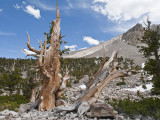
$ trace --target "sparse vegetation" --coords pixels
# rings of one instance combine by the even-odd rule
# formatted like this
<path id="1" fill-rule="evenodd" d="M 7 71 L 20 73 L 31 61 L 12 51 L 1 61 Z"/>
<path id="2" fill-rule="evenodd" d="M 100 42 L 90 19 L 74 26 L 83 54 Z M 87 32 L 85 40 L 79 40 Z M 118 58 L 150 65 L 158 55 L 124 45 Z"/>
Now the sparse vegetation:
<path id="1" fill-rule="evenodd" d="M 5 109 L 13 110 L 17 111 L 17 110 L 20 106 L 22 104 L 30 102 L 29 101 L 26 97 L 18 94 L 14 94 L 16 95 L 6 96 L 8 95 L 4 96 L 0 96 L 0 111 L 4 110 Z"/>
<path id="2" fill-rule="evenodd" d="M 160 119 L 160 99 L 158 98 L 145 98 L 139 101 L 133 101 L 129 99 L 119 100 L 113 99 L 112 101 L 108 102 L 109 104 L 113 106 L 115 110 L 116 110 L 120 113 L 124 113 L 130 116 L 134 116 L 138 115 L 149 116 L 153 117 L 155 119 Z"/>
<path id="3" fill-rule="evenodd" d="M 142 96 L 139 90 L 137 90 L 137 96 L 143 99 L 144 98 L 143 95 Z"/>
<path id="4" fill-rule="evenodd" d="M 10 69 L 14 62 L 15 62 L 15 67 L 18 68 L 19 75 L 22 72 L 26 72 L 27 76 L 27 78 L 22 80 L 18 79 L 19 81 L 16 83 L 19 84 L 21 85 L 19 86 L 22 90 L 24 94 L 28 98 L 30 97 L 31 89 L 37 85 L 41 84 L 36 82 L 32 80 L 35 79 L 35 75 L 37 74 L 38 79 L 42 78 L 42 77 L 39 71 L 36 70 L 38 69 L 36 59 L 15 59 L 17 60 L 12 59 L 0 58 L 0 68 L 4 68 L 2 69 L 4 70 L 0 71 L 1 76 L 7 76 L 2 74 L 9 74 Z M 66 59 L 61 58 L 60 60 L 61 62 L 61 73 L 63 77 L 66 66 L 68 68 L 70 72 L 70 76 L 76 77 L 76 79 L 67 81 L 67 85 L 69 88 L 69 86 L 71 87 L 72 82 L 75 83 L 79 83 L 79 80 L 85 75 L 92 76 L 97 71 L 101 64 L 102 60 L 102 58 L 80 58 L 74 59 L 70 58 Z M 133 61 L 129 59 L 123 59 L 125 58 L 121 57 L 119 59 L 118 57 L 120 69 L 121 68 L 122 70 L 124 66 L 123 67 L 124 61 L 128 64 L 126 65 L 130 65 L 130 61 Z M 95 64 L 95 61 L 99 61 L 97 62 Z M 108 60 L 108 56 L 106 59 Z M 22 76 L 21 74 L 20 76 Z M 41 79 L 40 81 L 42 81 Z M 4 85 L 3 86 L 4 88 Z"/>
<path id="5" fill-rule="evenodd" d="M 67 80 L 66 86 L 68 87 L 72 87 L 72 79 L 68 79 L 70 80 Z"/>
<path id="6" fill-rule="evenodd" d="M 115 84 L 118 86 L 122 85 L 126 85 L 126 83 L 124 82 L 119 82 Z"/>
<path id="7" fill-rule="evenodd" d="M 22 76 L 20 70 L 17 68 L 16 67 L 14 71 L 6 72 L 2 73 L 0 76 L 0 81 L 1 85 L 0 83 L 0 88 L 4 90 L 9 91 L 9 94 L 12 95 L 14 91 L 19 91 L 20 89 L 20 84 L 18 84 L 22 81 L 22 77 L 20 76 Z"/>
<path id="8" fill-rule="evenodd" d="M 63 93 L 60 98 L 63 100 L 66 100 L 66 97 Z"/>
<path id="9" fill-rule="evenodd" d="M 140 78 L 140 81 L 141 79 L 142 83 L 145 83 L 144 78 L 144 76 L 142 72 Z"/>
<path id="10" fill-rule="evenodd" d="M 147 89 L 146 85 L 142 85 L 142 88 Z"/>
<path id="11" fill-rule="evenodd" d="M 117 86 L 124 85 L 126 85 L 125 80 L 125 78 L 123 77 L 121 78 L 122 82 L 120 82 L 116 83 Z"/>

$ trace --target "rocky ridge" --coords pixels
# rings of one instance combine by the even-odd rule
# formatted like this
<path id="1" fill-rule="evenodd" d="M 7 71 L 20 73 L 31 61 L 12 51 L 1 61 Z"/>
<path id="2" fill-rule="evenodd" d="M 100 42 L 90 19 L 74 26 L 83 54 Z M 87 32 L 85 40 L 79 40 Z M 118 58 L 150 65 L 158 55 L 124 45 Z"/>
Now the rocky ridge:
<path id="1" fill-rule="evenodd" d="M 82 50 L 71 52 L 68 54 L 62 56 L 65 58 L 86 58 L 99 57 L 103 57 L 104 51 L 102 46 L 104 46 L 106 49 L 106 54 L 109 58 L 110 57 L 113 51 L 121 48 L 121 50 L 119 54 L 119 56 L 123 56 L 121 57 L 126 58 L 134 59 L 134 60 L 137 65 L 141 65 L 144 61 L 146 59 L 142 58 L 142 53 L 139 53 L 139 49 L 137 47 L 141 42 L 137 39 L 141 39 L 143 35 L 144 31 L 144 30 L 141 24 L 138 24 L 133 27 L 134 28 L 129 29 L 126 33 L 123 34 L 113 38 L 98 45 L 93 47 Z"/>

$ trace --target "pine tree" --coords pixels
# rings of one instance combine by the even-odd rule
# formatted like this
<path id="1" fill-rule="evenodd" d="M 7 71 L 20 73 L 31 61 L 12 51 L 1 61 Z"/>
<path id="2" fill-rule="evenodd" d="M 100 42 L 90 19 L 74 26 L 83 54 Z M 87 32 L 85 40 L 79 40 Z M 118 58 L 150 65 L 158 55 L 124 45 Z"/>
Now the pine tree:
<path id="1" fill-rule="evenodd" d="M 141 42 L 145 44 L 145 46 L 141 46 L 140 48 L 140 52 L 142 52 L 144 57 L 148 59 L 147 60 L 145 64 L 144 70 L 146 70 L 149 74 L 153 75 L 152 81 L 154 85 L 154 89 L 153 87 L 152 92 L 154 94 L 160 94 L 160 54 L 157 52 L 159 52 L 160 44 L 160 29 L 158 25 L 157 25 L 153 27 L 152 28 L 151 23 L 148 18 L 147 21 L 147 27 L 145 29 L 144 36 L 142 38 Z"/>
<path id="2" fill-rule="evenodd" d="M 15 70 L 9 73 L 6 73 L 6 72 L 1 75 L 0 76 L 0 81 L 1 85 L 0 83 L 0 88 L 10 92 L 10 95 L 12 95 L 14 91 L 17 91 L 18 92 L 20 88 L 19 85 L 19 84 L 22 79 L 21 75 L 22 77 L 21 71 L 17 68 L 15 68 Z"/>

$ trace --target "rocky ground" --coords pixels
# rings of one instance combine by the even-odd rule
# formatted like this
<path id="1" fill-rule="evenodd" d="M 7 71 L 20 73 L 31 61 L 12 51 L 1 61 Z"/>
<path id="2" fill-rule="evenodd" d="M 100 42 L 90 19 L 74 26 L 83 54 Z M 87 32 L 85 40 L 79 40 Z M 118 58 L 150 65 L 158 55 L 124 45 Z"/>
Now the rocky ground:
<path id="1" fill-rule="evenodd" d="M 137 95 L 137 91 L 130 91 L 125 89 L 130 88 L 134 88 L 141 85 L 146 84 L 150 82 L 149 79 L 151 79 L 147 76 L 144 76 L 143 82 L 140 78 L 141 78 L 141 73 L 138 73 L 138 74 L 130 76 L 125 78 L 124 81 L 127 84 L 125 85 L 118 86 L 116 85 L 118 82 L 122 82 L 122 78 L 119 78 L 112 81 L 104 88 L 97 102 L 103 104 L 110 100 L 112 100 L 112 98 L 119 99 L 124 99 L 129 97 L 130 99 L 135 100 L 139 100 L 142 98 L 141 97 Z M 56 110 L 49 111 L 43 112 L 33 109 L 32 110 L 24 113 L 22 109 L 26 109 L 27 105 L 23 105 L 22 107 L 21 105 L 21 110 L 18 112 L 11 111 L 7 110 L 0 112 L 0 120 L 94 120 L 92 119 L 96 120 L 99 118 L 89 118 L 85 115 L 83 115 L 80 119 L 78 116 L 76 112 L 72 112 L 68 113 L 64 112 L 57 113 Z M 84 78 L 79 81 L 79 83 L 75 84 L 73 84 L 72 88 L 67 88 L 64 94 L 65 97 L 64 98 L 67 104 L 73 104 L 74 102 L 78 97 L 85 89 L 85 83 L 87 83 L 88 79 L 88 78 L 86 75 Z M 116 111 L 113 110 L 114 118 L 116 120 L 122 120 L 126 119 L 129 120 L 133 119 L 140 120 L 152 120 L 152 118 L 148 117 L 141 116 L 141 115 L 134 118 L 129 118 L 128 116 L 121 114 L 120 114 Z M 145 97 L 159 97 L 160 99 L 160 96 L 152 96 L 149 90 L 144 90 L 144 92 L 140 92 L 142 91 L 138 92 Z M 109 120 L 111 120 L 108 118 L 104 118 Z M 112 108 L 110 105 L 109 107 L 112 109 Z"/>

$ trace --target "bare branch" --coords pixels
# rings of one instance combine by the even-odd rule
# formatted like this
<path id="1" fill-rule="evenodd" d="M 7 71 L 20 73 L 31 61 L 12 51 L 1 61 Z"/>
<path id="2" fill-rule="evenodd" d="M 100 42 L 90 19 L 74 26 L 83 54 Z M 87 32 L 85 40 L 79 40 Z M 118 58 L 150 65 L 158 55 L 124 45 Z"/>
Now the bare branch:
<path id="1" fill-rule="evenodd" d="M 28 32 L 27 35 L 28 39 L 27 46 L 29 50 L 38 54 L 40 54 L 40 50 L 37 50 L 33 48 L 30 44 L 30 38 Z"/>
<path id="2" fill-rule="evenodd" d="M 117 50 L 119 51 L 114 51 L 111 56 L 110 58 L 105 64 L 102 70 L 105 70 L 108 66 L 109 68 L 109 66 L 115 59 L 121 49 Z"/>
<path id="3" fill-rule="evenodd" d="M 45 45 L 46 44 L 42 45 L 42 40 L 40 43 L 41 49 L 40 56 L 39 54 L 38 61 L 38 65 L 43 74 L 45 74 L 49 79 L 50 75 L 47 71 L 44 66 L 43 59 L 44 49 Z"/>
<path id="4" fill-rule="evenodd" d="M 58 100 L 64 91 L 66 87 L 67 80 L 70 78 L 68 68 L 66 66 L 66 71 L 65 75 L 62 80 L 61 85 L 59 89 L 59 92 L 57 94 L 57 98 Z"/>
<path id="5" fill-rule="evenodd" d="M 32 56 L 37 58 L 38 56 L 39 55 L 34 52 L 30 51 L 26 49 L 21 49 L 22 53 L 23 52 L 28 56 Z"/>
<path id="6" fill-rule="evenodd" d="M 101 72 L 103 68 L 106 61 L 106 51 L 104 45 L 103 47 L 104 51 L 104 55 L 101 67 L 99 69 L 96 73 L 94 76 L 93 74 L 93 76 L 89 81 L 87 84 L 87 88 L 89 88 L 98 76 Z"/>

